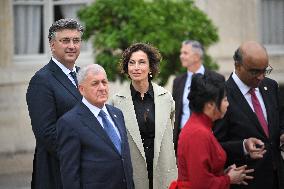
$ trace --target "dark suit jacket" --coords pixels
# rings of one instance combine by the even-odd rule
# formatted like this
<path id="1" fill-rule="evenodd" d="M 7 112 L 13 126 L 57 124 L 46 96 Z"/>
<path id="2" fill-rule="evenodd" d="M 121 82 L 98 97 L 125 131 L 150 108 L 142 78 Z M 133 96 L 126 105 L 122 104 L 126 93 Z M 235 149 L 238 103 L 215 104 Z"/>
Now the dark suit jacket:
<path id="1" fill-rule="evenodd" d="M 55 125 L 57 121 L 63 114 L 71 109 L 82 97 L 77 89 L 59 67 L 50 59 L 50 62 L 37 72 L 30 81 L 26 96 L 27 103 L 33 131 L 36 139 L 36 146 L 33 165 L 32 188 L 41 189 L 54 189 L 61 188 L 60 176 L 58 159 L 56 156 L 56 127 Z"/>
<path id="2" fill-rule="evenodd" d="M 82 188 L 91 189 L 133 189 L 132 164 L 131 165 L 130 153 L 123 114 L 120 110 L 110 105 L 106 105 L 107 109 L 119 131 L 122 143 L 121 155 L 117 150 L 105 131 L 91 111 L 81 102 L 70 111 L 63 116 L 58 122 L 58 139 L 60 163 L 60 167 L 62 176 L 63 188 L 66 189 L 78 189 Z"/>
<path id="3" fill-rule="evenodd" d="M 266 108 L 268 121 L 269 133 L 269 139 L 265 134 L 260 124 L 256 115 L 250 107 L 249 105 L 231 76 L 226 83 L 227 87 L 227 94 L 229 105 L 227 112 L 224 118 L 216 123 L 214 130 L 215 135 L 227 153 L 227 158 L 228 165 L 235 163 L 238 165 L 242 165 L 246 164 L 250 168 L 254 168 L 255 172 L 253 173 L 254 179 L 249 182 L 249 187 L 239 186 L 232 186 L 232 188 L 268 189 L 272 187 L 273 174 L 273 170 L 277 170 L 279 177 L 280 184 L 279 188 L 284 188 L 284 170 L 283 161 L 280 154 L 279 147 L 280 134 L 284 132 L 281 128 L 280 121 L 281 116 L 280 116 L 278 96 L 278 84 L 273 80 L 266 78 L 262 81 L 259 87 Z M 243 140 L 250 137 L 254 137 L 260 139 L 265 143 L 265 147 L 267 151 L 263 158 L 258 160 L 252 160 L 248 155 L 244 155 L 243 148 Z"/>
<path id="4" fill-rule="evenodd" d="M 183 97 L 184 89 L 187 78 L 187 73 L 185 73 L 179 76 L 174 79 L 173 84 L 172 95 L 175 102 L 175 120 L 173 134 L 173 139 L 176 152 L 177 152 L 178 136 L 179 138 L 180 129 L 180 125 L 183 109 Z M 205 68 L 205 70 L 204 74 L 206 75 L 211 73 L 212 71 L 209 70 Z"/>

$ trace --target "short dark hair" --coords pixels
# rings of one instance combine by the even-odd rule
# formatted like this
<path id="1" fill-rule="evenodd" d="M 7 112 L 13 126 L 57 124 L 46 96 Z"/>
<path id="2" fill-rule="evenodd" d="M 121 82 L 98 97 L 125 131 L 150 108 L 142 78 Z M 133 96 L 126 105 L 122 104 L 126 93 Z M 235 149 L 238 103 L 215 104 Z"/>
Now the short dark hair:
<path id="1" fill-rule="evenodd" d="M 220 110 L 220 106 L 223 98 L 224 98 L 226 94 L 225 85 L 225 80 L 224 76 L 215 72 L 210 72 L 209 74 L 203 75 L 199 73 L 192 76 L 192 80 L 191 85 L 190 92 L 188 96 L 189 102 L 189 107 L 192 112 L 196 112 L 199 113 L 203 112 L 203 107 L 204 109 L 205 104 L 211 101 L 215 102 L 219 110 Z"/>
<path id="2" fill-rule="evenodd" d="M 235 52 L 233 56 L 233 58 L 235 62 L 236 63 L 237 63 L 241 64 L 243 60 L 243 58 L 242 51 L 239 47 Z"/>
<path id="3" fill-rule="evenodd" d="M 56 32 L 66 29 L 75 30 L 79 31 L 81 34 L 82 37 L 84 29 L 82 25 L 79 24 L 76 20 L 69 18 L 64 18 L 66 19 L 62 19 L 58 20 L 52 24 L 53 25 L 49 28 L 49 32 L 48 36 L 49 42 L 53 39 L 54 39 Z"/>
<path id="4" fill-rule="evenodd" d="M 132 53 L 136 52 L 140 50 L 147 54 L 147 55 L 149 62 L 150 69 L 153 79 L 159 72 L 159 64 L 162 58 L 160 53 L 158 49 L 150 44 L 142 43 L 135 43 L 130 46 L 122 53 L 122 57 L 120 61 L 121 72 L 127 74 L 128 74 L 128 64 Z M 152 79 L 150 76 L 149 79 Z"/>
<path id="5" fill-rule="evenodd" d="M 237 63 L 242 64 L 244 59 L 244 55 L 245 53 L 241 47 L 238 47 L 234 53 L 233 58 L 235 63 Z M 263 45 L 259 44 L 263 49 L 267 54 L 267 51 L 265 47 Z"/>

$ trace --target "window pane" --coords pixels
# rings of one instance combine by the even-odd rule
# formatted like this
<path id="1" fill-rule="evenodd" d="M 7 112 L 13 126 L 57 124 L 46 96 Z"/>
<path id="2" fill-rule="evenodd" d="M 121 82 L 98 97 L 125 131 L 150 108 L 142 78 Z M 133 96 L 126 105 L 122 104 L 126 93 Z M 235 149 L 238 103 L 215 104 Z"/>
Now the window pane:
<path id="1" fill-rule="evenodd" d="M 14 49 L 15 54 L 36 54 L 43 53 L 43 29 L 42 25 L 43 17 L 43 6 L 39 5 L 14 5 L 14 38 L 15 42 Z"/>
<path id="2" fill-rule="evenodd" d="M 262 0 L 262 10 L 261 14 L 262 28 L 262 40 L 264 44 L 269 45 L 283 45 L 284 43 L 284 0 Z"/>
<path id="3" fill-rule="evenodd" d="M 79 18 L 77 17 L 77 13 L 80 8 L 86 5 L 82 4 L 65 4 L 63 5 L 58 5 L 54 6 L 54 15 L 55 21 L 64 18 L 72 18 L 80 22 Z M 87 46 L 86 42 L 82 41 L 82 45 L 81 49 L 82 51 L 86 51 L 87 50 Z"/>

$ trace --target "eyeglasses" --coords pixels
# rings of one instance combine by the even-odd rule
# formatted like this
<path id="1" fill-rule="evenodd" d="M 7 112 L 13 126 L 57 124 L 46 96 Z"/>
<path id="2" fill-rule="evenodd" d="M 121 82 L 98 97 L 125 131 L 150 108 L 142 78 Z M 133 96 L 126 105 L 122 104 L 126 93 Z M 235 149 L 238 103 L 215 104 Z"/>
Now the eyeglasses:
<path id="1" fill-rule="evenodd" d="M 260 76 L 258 75 L 264 74 L 265 76 L 270 74 L 273 69 L 272 66 L 268 65 L 269 66 L 264 69 L 252 69 L 247 67 L 247 65 L 242 63 L 241 65 L 243 66 L 245 70 L 251 74 L 253 76 Z"/>
<path id="2" fill-rule="evenodd" d="M 57 40 L 59 41 L 65 45 L 72 43 L 71 42 L 72 39 L 73 44 L 76 45 L 80 44 L 82 40 L 79 38 L 72 38 L 74 39 L 70 38 L 64 38 Z"/>

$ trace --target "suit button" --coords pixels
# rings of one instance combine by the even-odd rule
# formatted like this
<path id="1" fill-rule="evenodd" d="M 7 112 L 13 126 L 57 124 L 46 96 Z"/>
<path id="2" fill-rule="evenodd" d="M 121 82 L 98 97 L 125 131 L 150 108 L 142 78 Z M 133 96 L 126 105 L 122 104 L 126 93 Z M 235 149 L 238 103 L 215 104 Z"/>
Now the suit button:
<path id="1" fill-rule="evenodd" d="M 127 180 L 123 179 L 123 183 L 126 183 L 126 181 Z"/>
<path id="2" fill-rule="evenodd" d="M 124 162 L 124 158 L 120 159 Z"/>

